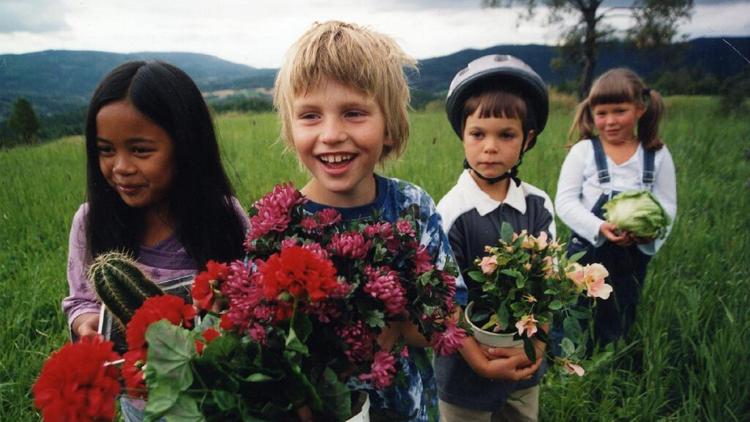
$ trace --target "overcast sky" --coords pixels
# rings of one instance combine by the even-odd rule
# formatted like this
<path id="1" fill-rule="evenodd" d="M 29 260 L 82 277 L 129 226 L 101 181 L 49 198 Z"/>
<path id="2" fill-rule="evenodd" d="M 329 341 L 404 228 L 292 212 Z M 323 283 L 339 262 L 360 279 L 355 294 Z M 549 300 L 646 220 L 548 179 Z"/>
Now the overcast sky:
<path id="1" fill-rule="evenodd" d="M 499 44 L 554 44 L 557 40 L 557 29 L 544 25 L 544 13 L 532 21 L 517 21 L 518 9 L 482 9 L 478 0 L 173 0 L 0 0 L 0 53 L 22 53 L 50 49 L 93 50 L 121 52 L 156 51 L 180 51 L 204 53 L 256 67 L 278 67 L 288 46 L 315 21 L 337 19 L 359 23 L 394 37 L 408 53 L 420 59 L 444 55 L 468 48 L 484 48 Z M 682 32 L 692 37 L 750 36 L 750 1 L 722 0 L 697 0 L 692 20 L 682 25 Z M 627 19 L 614 17 L 609 21 L 618 26 L 627 25 Z"/>

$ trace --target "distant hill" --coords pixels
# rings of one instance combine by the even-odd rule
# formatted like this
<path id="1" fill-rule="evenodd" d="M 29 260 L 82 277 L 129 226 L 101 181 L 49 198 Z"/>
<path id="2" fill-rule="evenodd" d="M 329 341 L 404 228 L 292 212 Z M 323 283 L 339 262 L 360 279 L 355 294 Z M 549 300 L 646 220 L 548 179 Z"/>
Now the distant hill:
<path id="1" fill-rule="evenodd" d="M 687 42 L 674 44 L 663 49 L 642 51 L 621 43 L 609 43 L 600 45 L 596 73 L 599 74 L 611 68 L 624 66 L 632 69 L 647 79 L 655 80 L 662 73 L 668 71 L 675 72 L 685 68 L 696 74 L 710 74 L 720 80 L 738 73 L 750 65 L 745 58 L 750 57 L 750 37 L 735 37 L 733 38 L 699 38 Z M 463 50 L 447 56 L 419 60 L 420 76 L 411 84 L 416 88 L 427 91 L 445 91 L 456 72 L 465 66 L 469 61 L 487 54 L 511 54 L 523 60 L 536 70 L 544 80 L 553 85 L 558 85 L 564 82 L 577 79 L 578 69 L 574 63 L 569 63 L 561 69 L 553 69 L 551 61 L 559 55 L 556 47 L 537 45 L 500 45 L 482 50 Z"/>
<path id="2" fill-rule="evenodd" d="M 190 53 L 142 53 L 124 54 L 90 51 L 44 51 L 34 53 L 0 55 L 0 120 L 6 118 L 15 99 L 22 95 L 32 102 L 37 113 L 44 117 L 84 106 L 96 85 L 105 73 L 124 61 L 138 59 L 160 59 L 174 64 L 186 71 L 204 92 L 262 88 L 272 88 L 275 69 L 260 69 L 234 63 L 209 55 Z M 638 51 L 620 43 L 600 45 L 596 72 L 600 73 L 612 67 L 625 66 L 632 68 L 651 81 L 668 72 L 680 72 L 688 78 L 710 76 L 713 85 L 727 77 L 741 72 L 748 64 L 743 57 L 750 57 L 750 37 L 701 38 L 673 45 L 657 51 Z M 558 54 L 554 46 L 532 45 L 501 45 L 482 50 L 463 50 L 449 55 L 419 60 L 419 74 L 410 82 L 415 89 L 434 94 L 446 90 L 453 75 L 469 61 L 486 54 L 502 53 L 515 55 L 530 64 L 549 84 L 560 85 L 577 79 L 578 70 L 572 63 L 555 70 L 550 63 Z"/>
<path id="3" fill-rule="evenodd" d="M 149 52 L 126 54 L 90 51 L 51 50 L 25 54 L 12 54 L 0 55 L 0 118 L 7 116 L 10 106 L 17 97 L 24 96 L 32 102 L 37 113 L 42 115 L 59 113 L 70 107 L 85 105 L 97 84 L 106 73 L 117 65 L 130 60 L 163 60 L 171 63 L 186 71 L 202 89 L 220 89 L 227 85 L 235 85 L 235 80 L 259 77 L 272 80 L 275 70 L 271 69 L 259 69 L 244 65 L 230 62 L 210 55 L 191 53 L 153 53 Z"/>

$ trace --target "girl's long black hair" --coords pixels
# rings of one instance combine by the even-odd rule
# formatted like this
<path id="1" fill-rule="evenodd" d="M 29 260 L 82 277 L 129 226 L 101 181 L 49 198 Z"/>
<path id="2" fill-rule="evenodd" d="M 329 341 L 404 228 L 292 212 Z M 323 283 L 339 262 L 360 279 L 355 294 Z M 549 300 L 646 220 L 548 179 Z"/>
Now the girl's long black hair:
<path id="1" fill-rule="evenodd" d="M 87 161 L 87 195 L 88 209 L 86 227 L 88 248 L 93 257 L 111 250 L 123 250 L 137 256 L 144 227 L 144 210 L 127 206 L 105 180 L 99 166 L 96 118 L 101 108 L 113 102 L 127 100 L 138 110 L 168 133 L 174 144 L 175 177 L 168 195 L 169 211 L 174 223 L 176 236 L 196 263 L 202 268 L 209 259 L 227 261 L 243 256 L 243 223 L 232 204 L 233 189 L 221 163 L 218 146 L 211 116 L 199 90 L 190 77 L 175 66 L 162 62 L 133 61 L 122 64 L 105 76 L 96 89 L 89 104 L 85 130 Z"/>

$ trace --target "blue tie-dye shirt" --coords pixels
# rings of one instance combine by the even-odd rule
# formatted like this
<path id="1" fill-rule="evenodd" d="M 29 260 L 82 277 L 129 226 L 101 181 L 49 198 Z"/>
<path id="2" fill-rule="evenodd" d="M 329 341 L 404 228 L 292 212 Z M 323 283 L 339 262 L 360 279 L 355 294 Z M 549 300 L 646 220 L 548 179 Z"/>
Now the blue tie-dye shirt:
<path id="1" fill-rule="evenodd" d="M 448 261 L 455 263 L 448 240 L 442 228 L 440 216 L 431 197 L 420 187 L 398 179 L 376 175 L 377 199 L 371 204 L 350 208 L 336 208 L 345 220 L 363 220 L 376 218 L 395 223 L 402 215 L 411 214 L 418 223 L 418 237 L 433 257 L 435 266 L 442 269 Z M 409 347 L 409 357 L 400 359 L 405 382 L 398 382 L 388 389 L 380 391 L 370 391 L 370 398 L 373 408 L 386 410 L 397 413 L 399 420 L 425 422 L 438 420 L 436 384 L 431 364 L 425 349 Z M 467 291 L 463 280 L 459 277 L 456 281 L 456 303 L 465 304 Z M 311 201 L 305 204 L 306 211 L 313 213 L 328 207 Z"/>

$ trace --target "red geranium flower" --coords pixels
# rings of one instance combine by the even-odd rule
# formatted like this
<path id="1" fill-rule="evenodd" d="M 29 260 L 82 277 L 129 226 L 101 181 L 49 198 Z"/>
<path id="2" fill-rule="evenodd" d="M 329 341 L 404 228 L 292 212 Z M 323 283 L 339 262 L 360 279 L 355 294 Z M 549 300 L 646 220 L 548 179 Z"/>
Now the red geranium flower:
<path id="1" fill-rule="evenodd" d="M 103 341 L 97 337 L 87 337 L 77 343 L 67 344 L 50 356 L 43 366 L 40 376 L 33 388 L 35 406 L 40 410 L 45 421 L 90 421 L 113 420 L 115 413 L 115 398 L 120 393 L 119 372 L 116 366 L 106 364 L 121 358 L 113 349 L 113 342 Z"/>
<path id="2" fill-rule="evenodd" d="M 205 346 L 214 340 L 221 335 L 220 332 L 213 328 L 208 328 L 201 334 L 206 343 L 200 340 L 195 340 L 196 350 L 198 354 L 202 354 Z"/>
<path id="3" fill-rule="evenodd" d="M 306 295 L 314 302 L 327 298 L 328 292 L 338 288 L 339 284 L 336 278 L 336 270 L 331 261 L 320 257 L 314 253 L 300 246 L 292 246 L 282 249 L 280 253 L 272 255 L 266 262 L 261 265 L 260 270 L 264 296 L 268 299 L 276 299 L 280 293 L 287 292 L 298 299 Z"/>
<path id="4" fill-rule="evenodd" d="M 139 349 L 145 347 L 145 333 L 149 326 L 153 323 L 166 318 L 171 324 L 184 326 L 188 328 L 192 326 L 192 321 L 196 313 L 195 309 L 191 305 L 185 304 L 184 300 L 179 297 L 171 295 L 162 295 L 148 298 L 138 310 L 134 314 L 127 326 L 126 331 L 126 338 L 129 350 Z"/>
<path id="5" fill-rule="evenodd" d="M 124 380 L 127 393 L 132 397 L 147 399 L 147 391 L 143 369 L 146 361 L 146 348 L 127 351 L 123 356 L 124 360 L 122 371 L 122 375 Z"/>
<path id="6" fill-rule="evenodd" d="M 206 263 L 207 270 L 196 275 L 191 291 L 195 306 L 202 310 L 208 310 L 213 306 L 215 295 L 215 291 L 227 277 L 228 273 L 228 265 L 210 260 Z"/>

